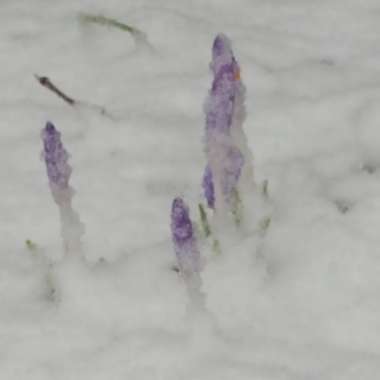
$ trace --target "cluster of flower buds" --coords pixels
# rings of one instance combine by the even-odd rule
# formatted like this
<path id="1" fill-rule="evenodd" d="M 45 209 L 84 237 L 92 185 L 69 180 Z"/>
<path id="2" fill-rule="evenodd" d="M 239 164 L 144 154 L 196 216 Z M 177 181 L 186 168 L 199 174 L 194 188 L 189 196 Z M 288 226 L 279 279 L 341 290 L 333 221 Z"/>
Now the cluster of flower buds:
<path id="1" fill-rule="evenodd" d="M 207 164 L 202 183 L 208 206 L 213 209 L 228 209 L 233 212 L 239 181 L 245 167 L 250 167 L 247 162 L 250 158 L 245 136 L 242 127 L 245 116 L 244 100 L 245 90 L 240 78 L 240 68 L 233 54 L 230 41 L 226 36 L 220 34 L 215 39 L 213 46 L 211 68 L 213 75 L 213 82 L 205 105 L 206 121 L 206 134 L 205 138 L 207 159 Z"/>
<path id="2" fill-rule="evenodd" d="M 245 89 L 240 78 L 240 69 L 231 49 L 231 43 L 225 35 L 218 35 L 215 39 L 212 50 L 212 61 L 210 66 L 213 74 L 213 81 L 205 107 L 206 119 L 205 143 L 207 158 L 207 164 L 204 174 L 202 184 L 208 207 L 217 211 L 227 209 L 234 214 L 240 205 L 239 184 L 244 174 L 249 172 L 250 162 L 250 154 L 242 126 L 245 116 L 244 100 L 245 96 Z M 72 207 L 72 199 L 74 192 L 69 183 L 72 170 L 68 162 L 69 155 L 62 144 L 60 132 L 49 121 L 42 131 L 41 135 L 43 142 L 43 154 L 52 195 L 60 210 L 62 235 L 66 252 L 79 251 L 81 244 L 80 240 L 84 230 L 77 214 Z M 201 280 L 200 276 L 201 262 L 193 225 L 190 218 L 189 209 L 182 198 L 175 198 L 172 205 L 171 214 L 171 223 L 172 237 L 179 270 L 191 294 L 201 295 Z M 210 234 L 207 216 L 202 206 L 200 206 L 206 237 Z"/>
<path id="3" fill-rule="evenodd" d="M 214 41 L 212 51 L 212 61 L 210 66 L 213 74 L 213 82 L 205 106 L 206 121 L 205 146 L 207 157 L 207 164 L 203 175 L 202 186 L 204 194 L 208 207 L 220 213 L 220 210 L 228 210 L 235 218 L 235 222 L 239 225 L 241 214 L 241 199 L 239 193 L 239 182 L 244 174 L 250 171 L 250 154 L 242 126 L 245 116 L 244 100 L 245 96 L 245 89 L 241 81 L 239 66 L 233 54 L 230 41 L 226 36 L 219 34 Z M 199 264 L 200 260 L 188 208 L 180 197 L 173 201 L 171 217 L 172 235 L 180 272 L 186 280 L 199 276 Z M 201 223 L 205 238 L 211 234 L 211 230 L 204 207 L 200 203 L 199 207 Z M 216 252 L 220 252 L 219 241 L 215 237 L 213 246 Z"/>

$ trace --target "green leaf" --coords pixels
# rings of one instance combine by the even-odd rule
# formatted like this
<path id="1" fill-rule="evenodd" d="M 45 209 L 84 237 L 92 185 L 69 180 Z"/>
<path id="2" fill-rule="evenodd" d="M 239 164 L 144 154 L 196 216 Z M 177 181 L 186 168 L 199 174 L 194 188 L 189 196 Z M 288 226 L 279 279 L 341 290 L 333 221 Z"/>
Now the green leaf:
<path id="1" fill-rule="evenodd" d="M 121 22 L 115 19 L 106 17 L 102 15 L 97 15 L 86 13 L 80 13 L 79 16 L 80 21 L 84 22 L 85 23 L 92 23 L 105 26 L 112 27 L 128 32 L 135 35 L 139 34 L 143 33 L 137 29 L 136 28 Z"/>

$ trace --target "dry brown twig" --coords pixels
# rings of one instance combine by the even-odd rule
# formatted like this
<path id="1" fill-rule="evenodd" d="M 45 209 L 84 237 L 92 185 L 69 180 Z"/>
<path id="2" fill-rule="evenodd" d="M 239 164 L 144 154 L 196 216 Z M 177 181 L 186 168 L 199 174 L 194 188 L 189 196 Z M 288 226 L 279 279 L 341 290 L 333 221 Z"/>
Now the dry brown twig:
<path id="1" fill-rule="evenodd" d="M 94 109 L 98 111 L 103 116 L 113 119 L 112 115 L 108 113 L 108 111 L 103 107 L 98 105 L 77 100 L 67 95 L 56 86 L 52 82 L 47 76 L 41 76 L 34 74 L 35 77 L 40 84 L 47 89 L 55 94 L 68 104 L 73 107 L 82 107 Z"/>

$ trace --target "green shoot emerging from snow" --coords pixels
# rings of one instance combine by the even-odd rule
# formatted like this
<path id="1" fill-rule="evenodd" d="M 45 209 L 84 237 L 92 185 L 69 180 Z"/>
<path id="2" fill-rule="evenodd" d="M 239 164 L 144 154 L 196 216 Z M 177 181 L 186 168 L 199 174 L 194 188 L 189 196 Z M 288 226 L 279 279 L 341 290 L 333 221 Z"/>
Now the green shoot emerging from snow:
<path id="1" fill-rule="evenodd" d="M 241 223 L 243 218 L 243 207 L 241 199 L 238 190 L 234 188 L 231 194 L 231 202 L 232 206 L 231 210 L 236 226 L 240 226 Z"/>
<path id="2" fill-rule="evenodd" d="M 208 220 L 207 213 L 204 206 L 200 203 L 198 206 L 200 217 L 200 223 L 202 228 L 203 234 L 206 239 L 211 236 L 212 236 L 212 233 L 210 225 Z M 212 247 L 212 248 L 216 255 L 221 253 L 220 245 L 217 239 L 213 238 Z"/>
<path id="3" fill-rule="evenodd" d="M 102 15 L 97 15 L 86 13 L 80 13 L 79 16 L 80 21 L 84 22 L 85 23 L 92 23 L 105 26 L 112 27 L 128 32 L 135 36 L 139 36 L 137 35 L 143 36 L 144 34 L 136 28 L 121 22 L 115 19 L 106 17 Z"/>
<path id="4" fill-rule="evenodd" d="M 208 221 L 207 214 L 202 204 L 199 204 L 198 206 L 200 217 L 201 224 L 202 228 L 205 238 L 207 238 L 210 236 L 211 232 L 210 226 Z"/>
<path id="5" fill-rule="evenodd" d="M 38 245 L 31 240 L 29 239 L 28 238 L 25 242 L 25 244 L 27 248 L 30 252 L 35 253 L 37 251 L 38 247 Z"/>

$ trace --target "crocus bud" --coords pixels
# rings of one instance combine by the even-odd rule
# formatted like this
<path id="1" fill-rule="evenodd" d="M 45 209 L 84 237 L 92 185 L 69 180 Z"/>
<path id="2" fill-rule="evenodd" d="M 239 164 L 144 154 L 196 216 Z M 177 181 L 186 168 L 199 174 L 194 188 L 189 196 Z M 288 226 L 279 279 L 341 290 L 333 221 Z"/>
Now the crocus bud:
<path id="1" fill-rule="evenodd" d="M 41 135 L 43 142 L 43 150 L 42 155 L 45 161 L 49 183 L 54 199 L 57 203 L 64 203 L 70 201 L 72 194 L 72 190 L 69 185 L 69 181 L 72 169 L 68 163 L 69 155 L 65 149 L 61 141 L 61 135 L 51 122 L 47 122 L 46 126 L 42 131 Z"/>
<path id="2" fill-rule="evenodd" d="M 215 40 L 213 46 L 211 67 L 214 77 L 208 100 L 206 104 L 206 140 L 212 137 L 212 133 L 218 133 L 229 134 L 231 126 L 234 109 L 234 103 L 239 89 L 240 71 L 239 67 L 232 53 L 231 45 L 227 37 L 223 35 L 218 35 Z"/>
<path id="3" fill-rule="evenodd" d="M 209 206 L 216 209 L 226 208 L 231 210 L 231 198 L 237 193 L 241 177 L 244 177 L 244 182 L 253 180 L 252 168 L 250 163 L 251 155 L 242 126 L 245 116 L 245 108 L 244 104 L 245 90 L 240 77 L 240 68 L 233 54 L 230 41 L 226 36 L 219 34 L 214 41 L 212 49 L 212 61 L 210 65 L 213 75 L 213 82 L 205 105 L 206 121 L 206 134 L 205 138 L 207 159 L 208 164 L 204 175 L 203 182 L 204 193 Z"/>
<path id="4" fill-rule="evenodd" d="M 73 210 L 71 202 L 74 191 L 69 185 L 69 181 L 72 170 L 68 162 L 69 155 L 65 149 L 61 141 L 61 137 L 60 133 L 51 122 L 47 122 L 46 127 L 42 130 L 41 135 L 43 142 L 43 150 L 42 155 L 46 165 L 50 188 L 54 199 L 59 208 L 61 223 L 61 231 L 65 252 L 69 253 L 81 251 L 81 238 L 84 232 L 84 226 L 81 222 L 77 213 Z"/>
<path id="5" fill-rule="evenodd" d="M 186 282 L 200 271 L 200 255 L 197 246 L 192 223 L 190 219 L 188 207 L 181 198 L 175 198 L 172 204 L 171 217 L 171 223 L 172 237 L 180 271 L 184 277 Z"/>

